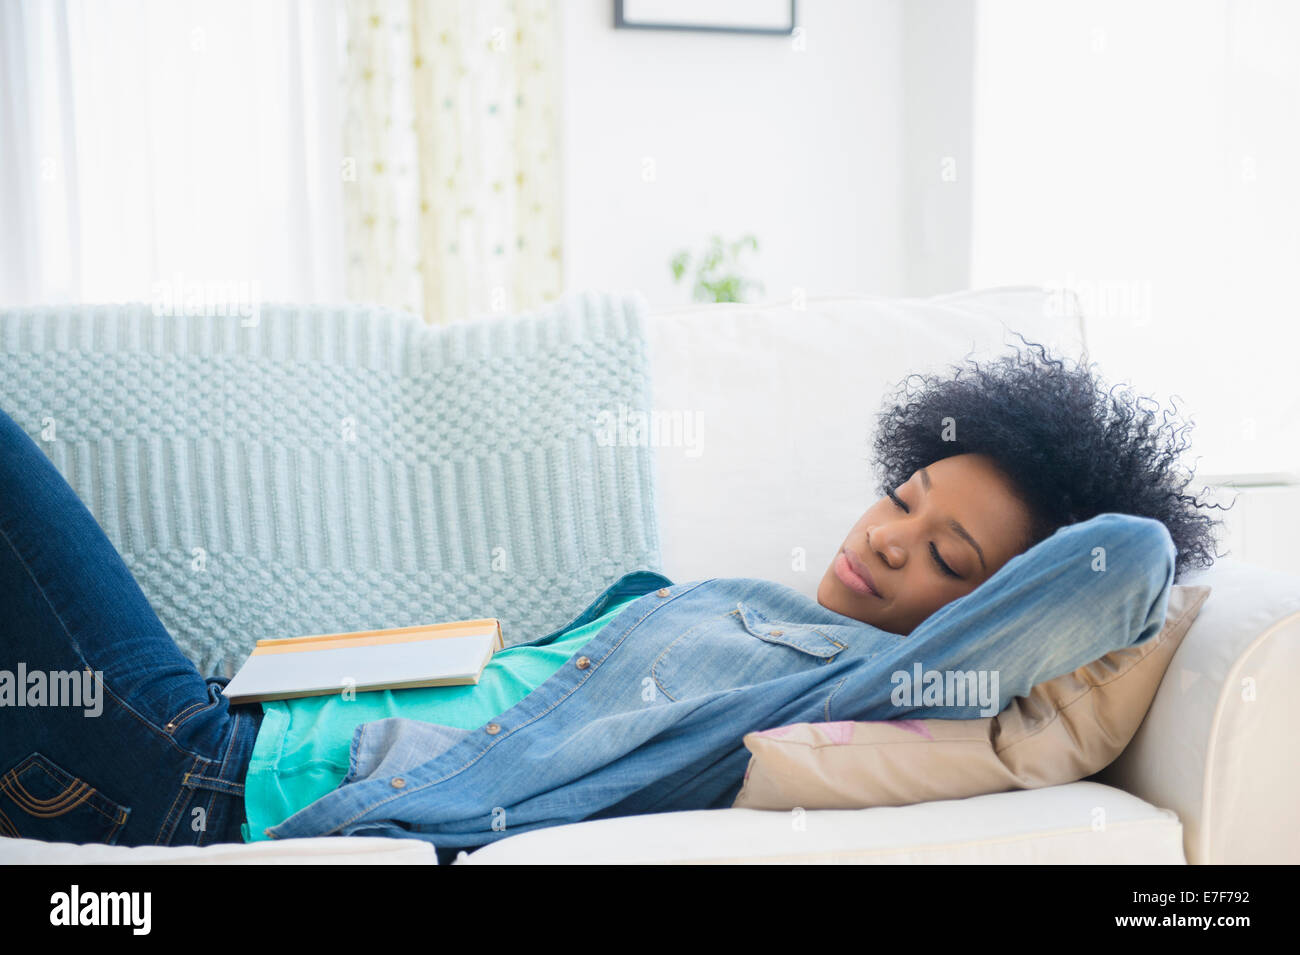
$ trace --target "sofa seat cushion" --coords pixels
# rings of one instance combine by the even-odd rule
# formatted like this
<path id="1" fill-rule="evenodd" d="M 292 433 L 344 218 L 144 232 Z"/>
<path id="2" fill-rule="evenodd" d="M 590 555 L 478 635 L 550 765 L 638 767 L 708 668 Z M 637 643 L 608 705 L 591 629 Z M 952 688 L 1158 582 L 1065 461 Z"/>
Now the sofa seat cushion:
<path id="1" fill-rule="evenodd" d="M 277 842 L 223 843 L 207 846 L 115 846 L 44 842 L 28 839 L 0 838 L 0 865 L 27 864 L 79 865 L 98 864 L 122 865 L 127 864 L 298 864 L 321 865 L 354 864 L 437 864 L 436 851 L 431 844 L 422 840 L 361 837 L 322 837 Z"/>
<path id="2" fill-rule="evenodd" d="M 458 857 L 455 864 L 604 863 L 766 863 L 1185 864 L 1181 824 L 1176 816 L 1115 788 L 1083 781 L 1066 785 L 902 806 L 855 810 L 771 811 L 731 808 L 612 818 L 541 829 L 511 836 Z"/>

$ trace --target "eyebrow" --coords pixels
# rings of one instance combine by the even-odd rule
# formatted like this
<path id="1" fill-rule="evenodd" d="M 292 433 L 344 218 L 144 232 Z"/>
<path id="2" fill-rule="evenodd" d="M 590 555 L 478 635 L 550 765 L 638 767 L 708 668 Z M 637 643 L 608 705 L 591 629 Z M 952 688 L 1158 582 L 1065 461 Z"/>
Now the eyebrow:
<path id="1" fill-rule="evenodd" d="M 962 525 L 954 519 L 950 518 L 947 523 L 955 532 L 969 543 L 975 550 L 986 573 L 987 566 L 982 548 Z M 918 472 L 921 477 L 923 486 L 928 495 L 931 488 L 931 479 L 926 468 L 922 466 Z"/>

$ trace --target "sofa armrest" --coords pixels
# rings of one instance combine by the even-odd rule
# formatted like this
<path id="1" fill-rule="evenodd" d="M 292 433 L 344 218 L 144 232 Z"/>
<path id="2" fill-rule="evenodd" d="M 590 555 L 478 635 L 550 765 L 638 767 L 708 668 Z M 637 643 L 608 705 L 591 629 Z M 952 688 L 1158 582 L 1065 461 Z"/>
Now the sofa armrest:
<path id="1" fill-rule="evenodd" d="M 1185 855 L 1190 864 L 1300 863 L 1300 828 L 1294 824 L 1294 807 L 1300 803 L 1300 761 L 1295 760 L 1294 734 L 1300 722 L 1300 699 L 1294 688 L 1300 676 L 1300 578 L 1226 558 L 1177 582 L 1210 585 L 1211 593 L 1175 655 L 1142 725 L 1119 759 L 1089 779 L 1123 789 L 1152 804 L 1174 810 L 1184 825 Z"/>

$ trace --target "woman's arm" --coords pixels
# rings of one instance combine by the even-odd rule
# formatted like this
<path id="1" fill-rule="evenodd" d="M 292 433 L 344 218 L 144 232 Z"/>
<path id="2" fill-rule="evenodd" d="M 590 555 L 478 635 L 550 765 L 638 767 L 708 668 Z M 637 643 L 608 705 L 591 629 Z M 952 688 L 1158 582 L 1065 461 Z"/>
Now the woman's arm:
<path id="1" fill-rule="evenodd" d="M 1060 529 L 1049 538 L 1009 561 L 974 591 L 942 607 L 903 639 L 907 649 L 895 657 L 900 669 L 972 670 L 997 679 L 999 712 L 1013 697 L 1026 695 L 1033 686 L 1086 665 L 1112 651 L 1148 640 L 1162 629 L 1174 575 L 1176 551 L 1168 530 L 1157 520 L 1118 513 L 1107 513 Z M 913 709 L 899 715 L 963 719 L 988 715 L 971 706 Z"/>

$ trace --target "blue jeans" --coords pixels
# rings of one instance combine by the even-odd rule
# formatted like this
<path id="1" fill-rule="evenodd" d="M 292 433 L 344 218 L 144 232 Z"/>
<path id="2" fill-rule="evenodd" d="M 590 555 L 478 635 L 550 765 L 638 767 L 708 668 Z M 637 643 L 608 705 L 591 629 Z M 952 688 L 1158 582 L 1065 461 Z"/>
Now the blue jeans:
<path id="1" fill-rule="evenodd" d="M 45 454 L 7 414 L 0 410 L 0 705 L 0 835 L 63 842 L 133 845 L 197 845 L 242 841 L 244 780 L 262 715 L 261 704 L 229 705 L 222 693 L 226 678 L 204 678 L 178 648 L 101 527 Z"/>

